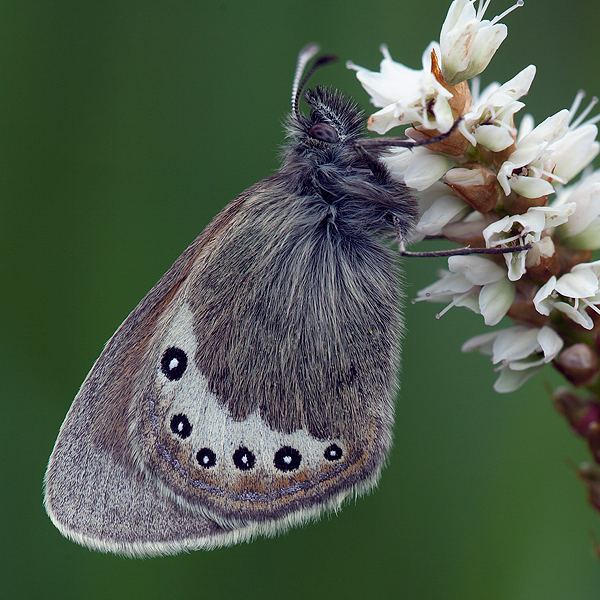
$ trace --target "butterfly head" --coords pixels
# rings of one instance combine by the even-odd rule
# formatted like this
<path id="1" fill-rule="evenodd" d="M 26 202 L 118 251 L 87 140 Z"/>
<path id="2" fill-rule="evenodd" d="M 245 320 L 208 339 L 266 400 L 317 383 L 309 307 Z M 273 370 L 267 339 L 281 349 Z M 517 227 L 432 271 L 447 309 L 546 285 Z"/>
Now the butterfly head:
<path id="1" fill-rule="evenodd" d="M 325 149 L 347 145 L 351 145 L 355 140 L 363 135 L 364 129 L 364 114 L 355 102 L 338 91 L 324 86 L 318 86 L 313 89 L 306 90 L 303 97 L 310 108 L 308 115 L 297 112 L 290 114 L 290 121 L 291 137 L 297 142 L 311 148 Z"/>
<path id="2" fill-rule="evenodd" d="M 353 165 L 359 158 L 354 147 L 355 141 L 363 136 L 365 127 L 364 114 L 354 101 L 336 90 L 323 86 L 317 86 L 313 89 L 306 89 L 308 81 L 316 69 L 335 60 L 336 56 L 326 55 L 316 59 L 305 73 L 305 67 L 319 49 L 317 45 L 311 44 L 300 52 L 292 89 L 292 110 L 287 120 L 288 144 L 288 158 L 301 157 L 309 159 L 309 165 L 319 164 L 344 163 L 348 166 Z M 300 110 L 300 99 L 304 99 L 309 108 L 307 115 Z"/>

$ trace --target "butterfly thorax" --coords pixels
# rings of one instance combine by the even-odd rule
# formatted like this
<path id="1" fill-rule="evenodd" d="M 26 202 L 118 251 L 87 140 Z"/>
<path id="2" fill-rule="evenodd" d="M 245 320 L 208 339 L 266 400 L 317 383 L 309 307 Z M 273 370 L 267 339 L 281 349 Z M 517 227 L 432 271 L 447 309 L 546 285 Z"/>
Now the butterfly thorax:
<path id="1" fill-rule="evenodd" d="M 382 163 L 377 162 L 382 153 L 370 150 L 370 160 L 377 163 L 378 168 L 375 174 L 362 154 L 357 149 L 357 143 L 364 138 L 365 133 L 363 113 L 353 101 L 337 91 L 321 87 L 306 92 L 306 100 L 311 108 L 310 115 L 292 114 L 288 117 L 287 130 L 290 141 L 284 150 L 281 176 L 288 181 L 289 187 L 299 191 L 310 202 L 321 202 L 330 207 L 329 222 L 346 231 L 350 228 L 380 239 L 394 234 L 393 216 L 397 219 L 403 234 L 407 236 L 416 221 L 418 211 L 416 202 L 404 185 L 393 180 Z M 311 132 L 320 126 L 328 128 L 332 133 L 322 139 L 312 137 Z"/>

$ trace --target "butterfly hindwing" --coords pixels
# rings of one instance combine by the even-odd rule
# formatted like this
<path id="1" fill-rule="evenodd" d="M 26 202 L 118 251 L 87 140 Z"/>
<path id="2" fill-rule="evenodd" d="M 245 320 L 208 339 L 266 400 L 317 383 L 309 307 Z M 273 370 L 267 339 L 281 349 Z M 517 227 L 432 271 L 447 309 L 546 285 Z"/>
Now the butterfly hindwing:
<path id="1" fill-rule="evenodd" d="M 48 465 L 44 481 L 46 510 L 59 530 L 68 537 L 93 549 L 131 555 L 176 553 L 186 547 L 211 547 L 237 541 L 239 533 L 198 515 L 189 515 L 190 507 L 182 507 L 144 466 L 142 454 L 143 440 L 138 439 L 135 423 L 139 415 L 144 377 L 148 378 L 153 371 L 148 362 L 148 357 L 168 311 L 189 274 L 194 261 L 223 230 L 232 215 L 240 207 L 241 197 L 219 214 L 176 262 L 125 321 L 107 344 L 79 391 L 62 426 Z"/>

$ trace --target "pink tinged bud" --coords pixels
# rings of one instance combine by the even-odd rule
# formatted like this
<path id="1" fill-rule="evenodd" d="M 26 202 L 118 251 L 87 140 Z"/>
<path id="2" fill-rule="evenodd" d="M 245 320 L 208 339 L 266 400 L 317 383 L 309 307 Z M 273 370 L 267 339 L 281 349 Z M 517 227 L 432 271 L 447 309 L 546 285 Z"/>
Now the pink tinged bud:
<path id="1" fill-rule="evenodd" d="M 600 424 L 598 421 L 594 421 L 589 425 L 588 430 L 586 437 L 588 444 L 589 448 L 596 463 L 600 465 Z"/>
<path id="2" fill-rule="evenodd" d="M 488 168 L 478 164 L 468 164 L 461 168 L 454 168 L 447 172 L 444 178 L 445 183 L 452 189 L 455 194 L 466 202 L 476 210 L 482 213 L 486 213 L 490 211 L 494 208 L 501 197 L 501 191 L 494 172 Z"/>
<path id="3" fill-rule="evenodd" d="M 600 419 L 600 404 L 594 400 L 584 400 L 578 394 L 567 388 L 558 388 L 553 395 L 553 399 L 555 407 L 568 421 L 571 427 L 576 434 L 584 437 L 587 437 L 592 425 L 596 428 Z"/>
<path id="4" fill-rule="evenodd" d="M 555 367 L 568 381 L 576 387 L 580 387 L 590 385 L 594 380 L 600 370 L 599 363 L 599 358 L 597 354 L 591 347 L 584 343 L 577 343 L 562 351 L 558 358 L 553 361 Z"/>

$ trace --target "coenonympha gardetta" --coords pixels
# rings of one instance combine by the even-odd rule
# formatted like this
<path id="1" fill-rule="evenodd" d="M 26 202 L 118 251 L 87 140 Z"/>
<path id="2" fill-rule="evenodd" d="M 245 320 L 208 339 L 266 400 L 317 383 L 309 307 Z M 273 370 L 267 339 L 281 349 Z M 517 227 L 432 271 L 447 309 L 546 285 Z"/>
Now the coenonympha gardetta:
<path id="1" fill-rule="evenodd" d="M 257 535 L 271 535 L 340 507 L 346 496 L 365 493 L 376 484 L 391 443 L 402 323 L 396 259 L 388 241 L 409 236 L 418 215 L 418 203 L 405 186 L 393 180 L 379 158 L 392 145 L 409 145 L 407 141 L 372 144 L 364 136 L 364 117 L 352 100 L 329 88 L 304 89 L 312 69 L 332 59 L 324 56 L 303 78 L 304 68 L 319 48 L 310 44 L 299 55 L 287 127 L 288 139 L 280 170 L 242 193 L 219 213 L 131 313 L 108 343 L 84 382 L 60 430 L 45 476 L 45 506 L 53 522 L 65 536 L 92 549 L 133 556 L 156 555 L 234 544 Z M 309 116 L 298 110 L 302 96 L 310 108 Z"/>

